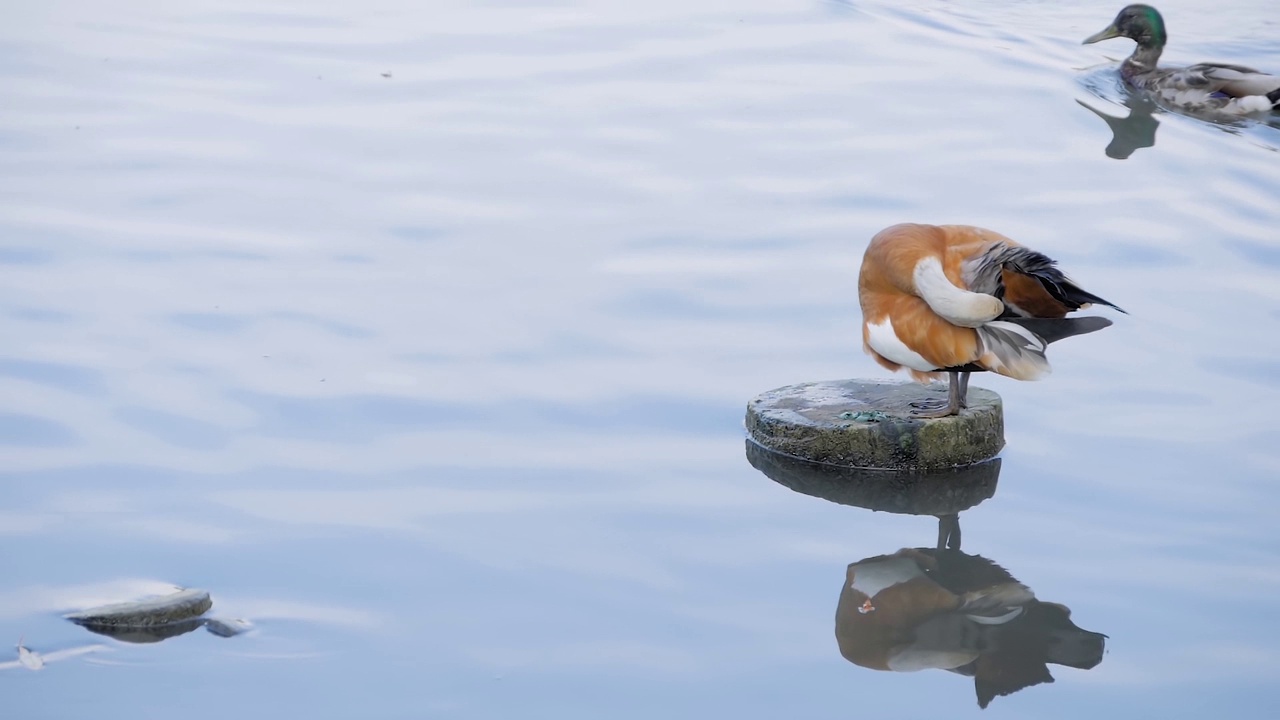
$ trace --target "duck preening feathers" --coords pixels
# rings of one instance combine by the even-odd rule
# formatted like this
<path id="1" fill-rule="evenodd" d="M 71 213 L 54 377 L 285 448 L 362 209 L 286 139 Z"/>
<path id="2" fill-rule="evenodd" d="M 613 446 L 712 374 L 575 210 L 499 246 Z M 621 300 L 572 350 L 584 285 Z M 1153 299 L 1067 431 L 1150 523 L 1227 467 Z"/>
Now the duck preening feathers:
<path id="1" fill-rule="evenodd" d="M 1185 67 L 1158 67 L 1158 62 L 1168 38 L 1162 15 L 1153 7 L 1141 3 L 1124 7 L 1108 27 L 1084 40 L 1084 45 L 1119 37 L 1132 38 L 1137 44 L 1134 51 L 1121 65 L 1120 74 L 1130 85 L 1149 92 L 1165 103 L 1193 111 L 1239 114 L 1268 111 L 1280 104 L 1280 77 L 1240 65 L 1213 63 L 1201 63 Z"/>
<path id="2" fill-rule="evenodd" d="M 859 275 L 859 295 L 863 316 L 864 350 L 883 366 L 894 371 L 905 368 L 919 381 L 929 381 L 947 371 L 950 392 L 945 407 L 918 408 L 918 417 L 942 417 L 959 413 L 965 407 L 969 372 L 990 371 L 1021 380 L 1036 380 L 1051 371 L 1044 351 L 1051 342 L 1105 328 L 1112 322 L 1099 316 L 1067 318 L 1066 314 L 1098 303 L 1125 312 L 1112 303 L 1077 286 L 1059 270 L 1053 260 L 998 233 L 973 226 L 901 224 L 883 230 L 870 240 Z"/>
<path id="3" fill-rule="evenodd" d="M 1048 665 L 1055 664 L 1086 670 L 1097 666 L 1104 658 L 1107 636 L 1076 626 L 1066 605 L 1038 600 L 1032 590 L 990 559 L 951 549 L 905 548 L 895 553 L 864 559 L 848 566 L 836 609 L 835 634 L 841 655 L 858 666 L 881 671 L 910 672 L 937 668 L 973 678 L 979 707 L 986 708 L 994 699 L 1054 680 Z"/>

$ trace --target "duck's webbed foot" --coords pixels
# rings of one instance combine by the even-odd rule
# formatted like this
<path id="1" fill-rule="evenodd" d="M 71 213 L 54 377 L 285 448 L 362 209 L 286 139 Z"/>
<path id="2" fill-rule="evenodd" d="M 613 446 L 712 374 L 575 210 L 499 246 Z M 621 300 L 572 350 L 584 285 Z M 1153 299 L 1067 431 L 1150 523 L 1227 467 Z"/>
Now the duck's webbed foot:
<path id="1" fill-rule="evenodd" d="M 910 414 L 913 418 L 927 419 L 933 419 L 957 415 L 967 406 L 966 399 L 969 373 L 962 373 L 952 370 L 949 374 L 948 396 L 945 401 L 940 399 L 931 399 L 915 401 L 908 403 L 913 408 Z"/>
<path id="2" fill-rule="evenodd" d="M 947 407 L 949 403 L 948 399 L 944 398 L 932 398 L 912 401 L 907 404 L 914 410 L 927 411 L 932 411 Z"/>
<path id="3" fill-rule="evenodd" d="M 958 415 L 963 408 L 958 402 L 943 402 L 940 408 L 932 410 L 914 409 L 910 412 L 911 417 L 922 419 L 934 419 Z"/>

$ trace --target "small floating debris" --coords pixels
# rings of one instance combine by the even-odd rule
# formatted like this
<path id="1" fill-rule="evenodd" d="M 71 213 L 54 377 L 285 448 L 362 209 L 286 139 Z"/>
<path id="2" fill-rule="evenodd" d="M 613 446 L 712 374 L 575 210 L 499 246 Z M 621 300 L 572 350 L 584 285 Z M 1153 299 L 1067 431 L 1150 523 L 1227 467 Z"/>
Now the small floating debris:
<path id="1" fill-rule="evenodd" d="M 210 618 L 204 621 L 204 626 L 207 631 L 217 636 L 227 638 L 242 634 L 253 629 L 253 624 L 247 620 L 239 619 L 232 619 Z"/>
<path id="2" fill-rule="evenodd" d="M 17 646 L 18 658 L 19 664 L 31 670 L 39 670 L 44 666 L 45 662 L 41 655 L 31 650 L 23 645 L 24 638 L 20 638 Z"/>
<path id="3" fill-rule="evenodd" d="M 100 644 L 85 645 L 46 653 L 41 653 L 32 649 L 24 644 L 25 638 L 20 638 L 17 645 L 17 660 L 0 662 L 0 670 L 12 669 L 21 667 L 31 671 L 38 671 L 44 669 L 47 664 L 90 653 L 107 650 L 107 646 Z"/>

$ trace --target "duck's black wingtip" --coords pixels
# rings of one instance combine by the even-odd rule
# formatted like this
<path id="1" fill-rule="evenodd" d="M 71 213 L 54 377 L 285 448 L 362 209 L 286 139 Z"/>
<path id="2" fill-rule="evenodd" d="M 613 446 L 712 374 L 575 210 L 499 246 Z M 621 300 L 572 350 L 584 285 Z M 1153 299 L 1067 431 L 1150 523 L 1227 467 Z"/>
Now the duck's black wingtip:
<path id="1" fill-rule="evenodd" d="M 1087 303 L 1106 306 L 1118 311 L 1123 314 L 1129 315 L 1127 311 L 1115 304 L 1101 297 L 1075 287 L 1076 292 L 1075 297 L 1071 298 L 1082 304 Z"/>

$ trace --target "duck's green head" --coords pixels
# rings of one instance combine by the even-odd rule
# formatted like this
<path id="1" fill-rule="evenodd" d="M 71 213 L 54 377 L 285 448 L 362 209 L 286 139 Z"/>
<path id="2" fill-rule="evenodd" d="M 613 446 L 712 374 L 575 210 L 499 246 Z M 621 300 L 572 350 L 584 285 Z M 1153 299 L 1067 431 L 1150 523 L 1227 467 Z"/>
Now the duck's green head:
<path id="1" fill-rule="evenodd" d="M 1109 27 L 1083 40 L 1083 44 L 1089 44 L 1108 39 L 1119 37 L 1127 37 L 1133 39 L 1142 47 L 1163 47 L 1167 40 L 1163 18 L 1155 8 L 1145 4 L 1132 4 L 1122 9 Z"/>

